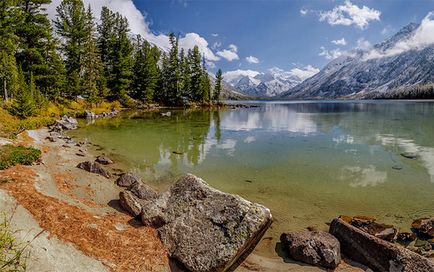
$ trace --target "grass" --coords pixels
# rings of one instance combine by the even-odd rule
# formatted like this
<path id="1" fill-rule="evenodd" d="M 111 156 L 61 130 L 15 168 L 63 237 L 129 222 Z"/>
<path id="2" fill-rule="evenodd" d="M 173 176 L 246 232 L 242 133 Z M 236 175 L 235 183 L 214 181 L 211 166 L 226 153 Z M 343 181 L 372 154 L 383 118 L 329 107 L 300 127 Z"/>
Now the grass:
<path id="1" fill-rule="evenodd" d="M 0 170 L 6 169 L 15 165 L 19 164 L 26 165 L 30 165 L 34 162 L 39 159 L 41 155 L 41 151 L 37 149 L 31 147 L 27 147 L 8 145 L 0 146 Z"/>
<path id="2" fill-rule="evenodd" d="M 0 271 L 9 272 L 13 272 L 26 271 L 26 261 L 29 255 L 29 254 L 26 250 L 27 244 L 20 243 L 16 240 L 15 236 L 15 232 L 12 231 L 10 227 L 10 219 L 4 213 L 0 217 Z"/>
<path id="3" fill-rule="evenodd" d="M 40 112 L 38 116 L 31 117 L 24 119 L 20 119 L 10 114 L 7 109 L 11 104 L 3 103 L 0 107 L 0 137 L 12 139 L 16 138 L 17 135 L 25 130 L 32 130 L 47 126 L 53 123 L 57 119 L 64 115 L 76 117 L 84 116 L 86 110 L 89 110 L 99 114 L 103 112 L 110 112 L 114 108 L 121 109 L 121 106 L 119 102 L 103 102 L 96 105 L 90 105 L 84 100 L 79 100 L 75 101 L 71 100 L 63 100 L 56 103 L 50 103 L 42 110 Z"/>

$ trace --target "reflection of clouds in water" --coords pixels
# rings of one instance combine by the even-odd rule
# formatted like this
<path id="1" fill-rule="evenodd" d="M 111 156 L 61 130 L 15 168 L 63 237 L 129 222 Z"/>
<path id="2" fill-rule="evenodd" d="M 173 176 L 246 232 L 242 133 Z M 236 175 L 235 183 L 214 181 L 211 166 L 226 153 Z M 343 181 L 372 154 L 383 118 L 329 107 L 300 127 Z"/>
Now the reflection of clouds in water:
<path id="1" fill-rule="evenodd" d="M 342 169 L 341 180 L 353 180 L 350 184 L 351 187 L 363 187 L 372 186 L 372 187 L 385 182 L 387 178 L 387 172 L 383 171 L 378 171 L 374 165 L 370 165 L 365 168 L 350 166 L 346 166 Z"/>
<path id="2" fill-rule="evenodd" d="M 244 143 L 251 143 L 257 140 L 256 139 L 254 136 L 249 136 L 244 139 Z"/>
<path id="3" fill-rule="evenodd" d="M 157 166 L 169 166 L 171 163 L 170 157 L 171 155 L 171 151 L 167 150 L 163 150 L 165 149 L 160 145 L 159 150 L 160 155 L 160 159 L 157 164 Z"/>
<path id="4" fill-rule="evenodd" d="M 266 105 L 263 107 L 259 108 L 254 111 L 252 109 L 248 110 L 235 110 L 227 112 L 222 115 L 221 124 L 222 129 L 238 131 L 244 130 L 248 131 L 258 129 L 262 129 L 272 131 L 284 131 L 307 134 L 318 132 L 317 124 L 311 119 L 311 114 L 298 112 L 287 107 L 276 107 L 272 105 Z"/>
<path id="5" fill-rule="evenodd" d="M 337 145 L 343 143 L 350 144 L 354 144 L 355 142 L 355 141 L 354 137 L 353 137 L 349 135 L 340 135 L 339 137 L 335 137 L 332 139 Z"/>
<path id="6" fill-rule="evenodd" d="M 418 146 L 413 140 L 406 139 L 394 137 L 393 135 L 387 134 L 385 135 L 376 135 L 376 139 L 381 142 L 382 145 L 386 146 L 398 146 L 404 150 L 404 152 L 411 153 L 418 155 L 423 164 L 428 171 L 432 182 L 434 183 L 434 148 Z"/>

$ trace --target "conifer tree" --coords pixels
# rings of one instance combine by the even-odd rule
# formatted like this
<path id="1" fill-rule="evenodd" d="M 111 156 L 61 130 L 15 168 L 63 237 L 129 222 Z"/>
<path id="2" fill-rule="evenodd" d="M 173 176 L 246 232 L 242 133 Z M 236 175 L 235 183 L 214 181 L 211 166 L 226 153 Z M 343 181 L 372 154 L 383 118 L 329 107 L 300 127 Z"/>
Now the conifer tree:
<path id="1" fill-rule="evenodd" d="M 19 40 L 16 34 L 16 26 L 22 18 L 20 10 L 15 8 L 16 0 L 1 0 L 0 3 L 0 83 L 1 83 L 0 87 L 3 93 L 2 97 L 7 101 L 13 96 L 18 86 L 18 71 L 15 57 L 15 53 L 17 49 L 17 45 Z"/>
<path id="2" fill-rule="evenodd" d="M 16 96 L 14 100 L 10 109 L 10 112 L 14 115 L 23 118 L 31 117 L 34 113 L 36 108 L 34 99 L 29 87 L 26 83 L 25 79 L 24 74 L 21 68 L 19 68 L 18 73 L 18 88 Z M 31 76 L 31 88 L 34 88 L 33 76 Z"/>
<path id="3" fill-rule="evenodd" d="M 57 17 L 55 21 L 56 31 L 64 40 L 62 49 L 66 58 L 65 62 L 68 78 L 68 85 L 71 91 L 71 95 L 79 95 L 81 90 L 81 67 L 84 50 L 84 46 L 86 38 L 86 26 L 87 16 L 85 10 L 84 5 L 82 0 L 62 0 L 61 4 L 56 9 L 57 13 Z"/>
<path id="4" fill-rule="evenodd" d="M 81 61 L 81 71 L 83 79 L 82 82 L 82 94 L 84 94 L 90 103 L 96 103 L 100 102 L 105 95 L 105 84 L 103 67 L 101 59 L 98 50 L 96 42 L 96 33 L 94 21 L 90 5 L 86 13 L 86 22 L 85 26 L 86 36 L 83 46 L 84 46 L 84 50 L 83 55 Z"/>
<path id="5" fill-rule="evenodd" d="M 223 70 L 219 69 L 216 74 L 216 80 L 213 95 L 213 100 L 218 101 L 219 101 L 222 87 L 222 71 Z"/>
<path id="6" fill-rule="evenodd" d="M 199 51 L 199 49 L 196 45 L 191 52 L 190 50 L 188 57 L 189 59 L 190 68 L 191 89 L 191 97 L 193 101 L 198 102 L 202 102 L 203 100 L 203 89 L 204 87 L 203 72 L 201 64 L 201 57 Z"/>
<path id="7" fill-rule="evenodd" d="M 180 82 L 180 73 L 179 56 L 178 39 L 173 33 L 169 33 L 169 41 L 171 45 L 171 49 L 169 53 L 169 77 L 167 78 L 168 82 L 168 91 L 169 91 L 167 104 L 175 105 L 179 105 L 181 101 Z"/>

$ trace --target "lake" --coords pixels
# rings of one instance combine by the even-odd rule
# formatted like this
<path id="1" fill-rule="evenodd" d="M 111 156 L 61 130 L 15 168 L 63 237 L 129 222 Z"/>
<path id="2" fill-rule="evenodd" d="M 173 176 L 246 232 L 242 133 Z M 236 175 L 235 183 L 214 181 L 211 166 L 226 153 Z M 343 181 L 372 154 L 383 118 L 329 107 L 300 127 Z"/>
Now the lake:
<path id="1" fill-rule="evenodd" d="M 103 150 L 98 152 L 111 156 L 125 168 L 139 173 L 146 182 L 161 190 L 165 189 L 184 173 L 192 173 L 202 178 L 214 187 L 223 191 L 237 194 L 251 201 L 260 203 L 271 209 L 275 221 L 256 249 L 256 253 L 268 257 L 277 257 L 275 247 L 281 233 L 287 231 L 302 230 L 309 226 L 314 226 L 324 230 L 328 229 L 327 223 L 341 214 L 374 216 L 381 222 L 391 224 L 408 231 L 413 219 L 434 214 L 434 101 L 373 101 L 269 102 L 248 101 L 242 103 L 257 107 L 215 110 L 201 109 L 176 110 L 167 109 L 164 116 L 159 112 L 123 112 L 120 116 L 110 119 L 101 119 L 69 134 L 101 146 Z"/>

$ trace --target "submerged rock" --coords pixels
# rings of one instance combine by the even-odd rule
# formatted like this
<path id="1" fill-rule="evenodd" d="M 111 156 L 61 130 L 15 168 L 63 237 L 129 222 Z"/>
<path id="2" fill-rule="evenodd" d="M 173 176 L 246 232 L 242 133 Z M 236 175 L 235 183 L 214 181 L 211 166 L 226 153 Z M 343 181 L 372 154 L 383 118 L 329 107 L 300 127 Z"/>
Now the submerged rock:
<path id="1" fill-rule="evenodd" d="M 212 188 L 201 179 L 191 175 L 187 175 L 179 180 L 167 191 L 154 200 L 145 202 L 142 208 L 141 220 L 144 224 L 157 228 L 162 241 L 171 257 L 178 261 L 190 271 L 206 272 L 217 271 L 233 271 L 245 258 L 252 251 L 272 222 L 271 212 L 264 206 L 247 201 L 238 196 L 224 193 Z"/>
<path id="2" fill-rule="evenodd" d="M 419 154 L 407 152 L 405 153 L 401 153 L 400 155 L 405 158 L 410 159 L 418 159 L 419 156 L 417 155 Z"/>
<path id="3" fill-rule="evenodd" d="M 138 177 L 134 174 L 130 172 L 122 174 L 121 174 L 117 180 L 116 179 L 116 183 L 118 186 L 125 187 L 129 187 L 135 183 L 138 182 L 140 182 L 140 178 Z"/>
<path id="4" fill-rule="evenodd" d="M 427 235 L 431 237 L 434 237 L 434 217 L 430 218 L 421 218 L 414 221 L 413 220 L 412 227 L 412 228 L 425 235 Z"/>
<path id="5" fill-rule="evenodd" d="M 331 224 L 330 229 L 330 233 L 336 237 L 340 242 L 342 254 L 344 254 L 353 260 L 365 265 L 375 271 L 391 271 L 408 272 L 412 271 L 425 272 L 430 272 L 434 271 L 434 263 L 428 259 L 402 247 L 378 238 L 363 231 L 340 219 L 334 219 Z"/>
<path id="6" fill-rule="evenodd" d="M 113 164 L 114 162 L 109 158 L 105 156 L 99 156 L 96 158 L 96 162 L 97 162 L 104 165 Z"/>
<path id="7" fill-rule="evenodd" d="M 101 175 L 107 178 L 110 178 L 111 176 L 112 175 L 99 164 L 100 163 L 87 161 L 85 162 L 79 163 L 77 166 L 77 168 L 93 173 Z"/>
<path id="8" fill-rule="evenodd" d="M 290 254 L 295 260 L 326 268 L 335 269 L 339 264 L 341 259 L 340 254 L 340 245 L 338 240 L 332 235 L 326 232 L 318 231 L 313 231 L 309 232 L 297 232 L 285 233 L 281 235 L 280 239 L 284 246 L 284 248 L 288 250 Z"/>
<path id="9" fill-rule="evenodd" d="M 406 232 L 400 232 L 397 237 L 397 240 L 400 241 L 414 241 L 417 237 L 418 236 L 414 233 Z"/>

